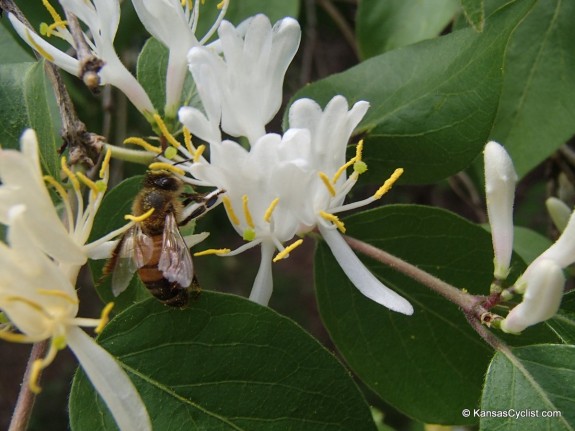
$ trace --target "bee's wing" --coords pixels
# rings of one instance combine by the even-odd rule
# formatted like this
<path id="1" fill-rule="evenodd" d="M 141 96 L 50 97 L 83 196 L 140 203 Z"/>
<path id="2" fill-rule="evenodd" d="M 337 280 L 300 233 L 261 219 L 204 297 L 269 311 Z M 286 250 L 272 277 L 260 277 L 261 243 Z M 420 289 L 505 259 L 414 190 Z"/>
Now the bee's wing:
<path id="1" fill-rule="evenodd" d="M 162 271 L 164 277 L 171 282 L 176 282 L 181 286 L 185 288 L 189 287 L 192 281 L 194 272 L 192 258 L 178 227 L 175 217 L 173 213 L 169 213 L 166 217 L 162 243 L 162 250 L 157 268 Z"/>
<path id="2" fill-rule="evenodd" d="M 132 278 L 134 273 L 148 262 L 152 255 L 153 249 L 153 239 L 143 233 L 139 225 L 137 224 L 129 229 L 120 241 L 114 253 L 113 259 L 115 259 L 115 263 L 112 269 L 112 292 L 116 297 L 125 290 L 129 284 Z"/>

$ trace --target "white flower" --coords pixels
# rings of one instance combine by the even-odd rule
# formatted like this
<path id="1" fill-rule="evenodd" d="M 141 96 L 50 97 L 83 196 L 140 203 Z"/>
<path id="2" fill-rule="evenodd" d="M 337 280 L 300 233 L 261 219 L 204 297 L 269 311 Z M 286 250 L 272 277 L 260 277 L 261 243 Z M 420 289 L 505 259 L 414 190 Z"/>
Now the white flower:
<path id="1" fill-rule="evenodd" d="M 113 44 L 120 18 L 120 8 L 118 0 L 96 0 L 92 1 L 60 0 L 62 7 L 75 15 L 88 26 L 90 38 L 87 33 L 83 35 L 94 56 L 104 61 L 104 65 L 98 73 L 101 84 L 110 84 L 116 87 L 126 95 L 130 100 L 146 117 L 150 117 L 155 110 L 148 96 L 136 79 L 121 62 L 116 52 Z M 82 75 L 81 66 L 78 60 L 59 50 L 28 29 L 13 15 L 9 13 L 9 18 L 13 26 L 23 40 L 37 52 L 49 61 L 76 76 Z M 72 47 L 76 48 L 73 38 L 65 27 L 65 23 L 51 6 L 49 10 L 55 22 L 55 29 L 48 33 L 66 40 Z"/>
<path id="2" fill-rule="evenodd" d="M 263 15 L 258 15 L 243 22 L 236 29 L 228 21 L 223 21 L 218 29 L 219 39 L 208 47 L 196 47 L 191 49 L 188 56 L 191 71 L 198 88 L 204 107 L 205 113 L 190 107 L 181 108 L 179 113 L 180 121 L 189 128 L 192 133 L 211 143 L 219 139 L 218 126 L 227 134 L 237 137 L 246 136 L 252 145 L 265 134 L 265 126 L 274 116 L 281 106 L 283 81 L 285 73 L 298 48 L 301 35 L 299 24 L 293 18 L 285 18 L 279 21 L 272 27 L 268 18 Z M 220 89 L 212 92 L 214 88 Z"/>
<path id="3" fill-rule="evenodd" d="M 513 204 L 517 178 L 512 161 L 505 149 L 498 143 L 492 141 L 486 144 L 484 151 L 485 179 L 485 186 L 489 221 L 491 228 L 494 253 L 494 275 L 496 279 L 504 279 L 508 276 L 513 246 Z"/>
<path id="4" fill-rule="evenodd" d="M 393 310 L 406 314 L 413 314 L 413 308 L 405 299 L 386 287 L 369 272 L 345 242 L 337 230 L 345 231 L 345 227 L 335 213 L 362 206 L 381 198 L 401 173 L 401 169 L 373 196 L 363 201 L 344 205 L 343 200 L 366 167 L 361 158 L 361 142 L 355 157 L 345 163 L 345 151 L 350 135 L 368 109 L 368 102 L 358 102 L 349 110 L 346 99 L 336 95 L 323 110 L 314 102 L 308 99 L 294 103 L 290 111 L 290 122 L 306 128 L 291 128 L 282 136 L 271 134 L 264 135 L 254 142 L 249 151 L 232 141 L 210 144 L 211 154 L 210 162 L 200 161 L 189 167 L 184 164 L 178 166 L 190 171 L 196 179 L 227 191 L 223 201 L 229 217 L 236 230 L 249 243 L 226 255 L 233 255 L 259 244 L 262 244 L 262 260 L 250 298 L 258 303 L 267 304 L 272 292 L 271 264 L 273 252 L 276 248 L 281 252 L 272 260 L 276 261 L 287 256 L 303 240 L 298 240 L 286 248 L 282 245 L 298 234 L 304 234 L 317 226 L 343 270 L 363 294 Z M 346 169 L 354 166 L 354 172 L 346 179 Z"/>
<path id="5" fill-rule="evenodd" d="M 546 200 L 545 204 L 548 212 L 552 220 L 554 225 L 558 231 L 563 232 L 567 226 L 572 210 L 570 207 L 561 200 L 555 197 L 551 197 Z"/>
<path id="6" fill-rule="evenodd" d="M 101 172 L 102 179 L 97 184 L 81 177 L 81 181 L 92 186 L 91 196 L 86 210 L 80 210 L 76 217 L 71 217 L 71 209 L 65 189 L 51 177 L 44 177 L 65 200 L 67 225 L 61 223 L 43 182 L 35 133 L 28 129 L 21 139 L 22 151 L 0 150 L 0 221 L 8 227 L 8 245 L 0 241 L 0 308 L 19 332 L 0 329 L 0 339 L 17 342 L 36 342 L 50 339 L 50 346 L 46 357 L 34 363 L 29 384 L 32 390 L 38 392 L 37 378 L 39 371 L 51 363 L 59 350 L 68 345 L 78 358 L 86 373 L 105 401 L 122 430 L 151 429 L 150 422 L 143 402 L 129 379 L 115 360 L 79 327 L 96 327 L 98 332 L 106 322 L 111 306 L 106 307 L 100 319 L 77 318 L 79 301 L 74 287 L 80 267 L 91 253 L 100 251 L 107 238 L 88 245 L 84 245 L 90 232 L 94 214 L 98 207 L 108 179 L 108 157 Z M 77 199 L 81 199 L 78 178 L 70 172 Z M 83 207 L 83 201 L 79 200 L 79 208 Z"/>
<path id="7" fill-rule="evenodd" d="M 219 5 L 220 11 L 218 17 L 210 30 L 198 41 L 195 34 L 200 12 L 200 1 L 193 2 L 193 8 L 190 1 L 186 1 L 183 8 L 181 0 L 131 0 L 141 21 L 150 34 L 169 49 L 169 55 L 166 79 L 166 95 L 165 116 L 173 116 L 180 105 L 180 99 L 188 66 L 186 55 L 192 47 L 205 44 L 217 29 L 227 10 L 229 0 L 225 0 Z"/>
<path id="8" fill-rule="evenodd" d="M 554 316 L 559 308 L 563 293 L 565 278 L 561 268 L 558 264 L 551 260 L 545 259 L 538 259 L 536 263 L 532 266 L 528 275 L 523 275 L 521 279 L 526 288 L 522 302 L 511 310 L 507 317 L 501 323 L 501 329 L 506 332 L 513 333 L 518 333 L 522 331 L 526 328 L 546 320 Z"/>

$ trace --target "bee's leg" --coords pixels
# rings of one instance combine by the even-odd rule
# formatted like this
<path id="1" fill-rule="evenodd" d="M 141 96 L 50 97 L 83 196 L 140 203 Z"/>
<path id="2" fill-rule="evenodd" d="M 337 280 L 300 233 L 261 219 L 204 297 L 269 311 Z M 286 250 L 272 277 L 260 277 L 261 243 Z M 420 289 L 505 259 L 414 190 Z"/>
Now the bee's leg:
<path id="1" fill-rule="evenodd" d="M 220 195 L 226 192 L 222 189 L 218 189 L 207 194 L 201 194 L 195 193 L 183 194 L 184 198 L 183 203 L 185 207 L 183 213 L 183 217 L 179 224 L 181 226 L 185 225 L 191 220 L 199 217 L 220 203 Z"/>

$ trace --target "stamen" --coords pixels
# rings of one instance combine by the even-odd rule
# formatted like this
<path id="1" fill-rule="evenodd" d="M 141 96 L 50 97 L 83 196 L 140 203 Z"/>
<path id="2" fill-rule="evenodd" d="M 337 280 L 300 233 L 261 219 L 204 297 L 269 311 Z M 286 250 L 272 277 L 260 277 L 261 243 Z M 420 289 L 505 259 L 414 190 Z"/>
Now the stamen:
<path id="1" fill-rule="evenodd" d="M 338 169 L 334 175 L 331 181 L 332 184 L 335 185 L 339 179 L 342 174 L 346 171 L 346 169 L 354 164 L 356 160 L 355 156 L 347 162 Z"/>
<path id="2" fill-rule="evenodd" d="M 153 152 L 157 154 L 161 154 L 162 151 L 161 148 L 154 146 L 150 144 L 143 139 L 138 137 L 129 137 L 122 142 L 125 144 L 132 144 L 137 145 L 143 148 L 148 151 Z"/>
<path id="3" fill-rule="evenodd" d="M 43 57 L 47 60 L 53 63 L 55 59 L 54 58 L 51 54 L 50 54 L 41 46 L 35 41 L 28 29 L 25 29 L 27 39 L 33 48 Z"/>
<path id="4" fill-rule="evenodd" d="M 249 210 L 248 201 L 248 196 L 243 194 L 242 199 L 242 204 L 244 215 L 247 225 L 253 229 L 255 227 L 252 216 Z"/>
<path id="5" fill-rule="evenodd" d="M 125 220 L 129 220 L 137 223 L 145 220 L 149 217 L 151 216 L 155 209 L 156 208 L 151 208 L 151 209 L 142 215 L 140 216 L 128 215 L 130 214 L 125 215 L 124 218 Z"/>
<path id="6" fill-rule="evenodd" d="M 199 42 L 200 45 L 204 45 L 218 29 L 221 23 L 224 18 L 228 8 L 229 4 L 229 0 L 222 0 L 217 6 L 220 12 L 216 20 L 210 29 L 202 38 Z M 197 24 L 197 20 L 192 27 L 194 32 Z M 199 11 L 195 18 L 198 19 Z M 202 5 L 204 1 L 202 0 Z"/>
<path id="7" fill-rule="evenodd" d="M 299 239 L 287 247 L 276 255 L 272 260 L 274 263 L 287 257 L 288 257 L 289 253 L 299 246 L 303 243 L 303 239 Z"/>
<path id="8" fill-rule="evenodd" d="M 8 331 L 0 330 L 0 340 L 9 341 L 7 342 L 26 343 L 34 342 L 37 340 L 32 339 L 27 335 L 24 334 L 14 333 Z"/>
<path id="9" fill-rule="evenodd" d="M 75 190 L 78 191 L 80 190 L 80 184 L 76 176 L 71 170 L 68 166 L 66 162 L 66 158 L 62 156 L 61 161 L 61 168 L 70 180 Z"/>
<path id="10" fill-rule="evenodd" d="M 190 130 L 186 127 L 184 126 L 182 130 L 183 130 L 184 142 L 186 148 L 192 156 L 195 152 L 192 145 L 192 136 Z"/>
<path id="11" fill-rule="evenodd" d="M 200 158 L 205 150 L 206 148 L 206 146 L 202 144 L 198 147 L 193 156 L 193 160 L 196 164 L 200 159 Z"/>
<path id="12" fill-rule="evenodd" d="M 377 191 L 373 196 L 375 199 L 379 199 L 390 190 L 393 185 L 397 180 L 403 173 L 404 172 L 403 168 L 397 168 L 392 174 Z"/>
<path id="13" fill-rule="evenodd" d="M 44 295 L 57 297 L 65 299 L 65 300 L 74 305 L 79 303 L 78 299 L 71 296 L 65 292 L 59 290 L 51 289 L 45 289 L 39 288 L 41 289 L 37 289 L 37 292 Z"/>
<path id="14" fill-rule="evenodd" d="M 76 173 L 77 177 L 81 180 L 81 182 L 91 189 L 96 196 L 99 192 L 99 188 L 94 181 L 93 181 L 86 176 L 81 172 Z"/>
<path id="15" fill-rule="evenodd" d="M 216 6 L 218 10 L 221 10 L 224 6 L 227 1 L 226 0 L 222 0 L 221 2 L 216 5 L 218 6 Z M 203 4 L 203 1 L 202 2 Z"/>
<path id="16" fill-rule="evenodd" d="M 232 206 L 231 201 L 228 196 L 223 196 L 222 201 L 224 205 L 224 207 L 231 222 L 235 225 L 239 225 L 241 223 L 240 222 Z"/>
<path id="17" fill-rule="evenodd" d="M 98 334 L 102 331 L 105 326 L 109 321 L 109 315 L 111 311 L 114 306 L 114 302 L 111 302 L 106 305 L 102 311 L 99 324 L 94 330 L 95 333 Z"/>
<path id="18" fill-rule="evenodd" d="M 269 223 L 274 210 L 279 202 L 279 198 L 277 198 L 273 200 L 267 209 L 264 214 L 264 221 L 268 223 Z"/>
<path id="19" fill-rule="evenodd" d="M 43 359 L 38 359 L 33 362 L 30 371 L 30 377 L 28 383 L 29 388 L 33 393 L 37 394 L 41 391 L 41 387 L 38 384 L 39 379 L 42 370 L 47 367 L 52 363 L 56 356 L 58 350 L 61 350 L 60 346 L 66 347 L 66 343 L 57 342 L 53 338 L 50 346 L 46 355 Z"/>
<path id="20" fill-rule="evenodd" d="M 333 198 L 336 194 L 336 191 L 326 174 L 322 172 L 319 172 L 318 174 L 320 178 L 323 182 L 328 190 L 328 191 Z"/>
<path id="21" fill-rule="evenodd" d="M 154 170 L 167 170 L 174 173 L 181 175 L 185 175 L 185 171 L 171 164 L 163 162 L 154 162 L 149 165 L 148 168 Z"/>
<path id="22" fill-rule="evenodd" d="M 101 168 L 99 172 L 99 177 L 103 179 L 109 167 L 111 158 L 112 152 L 111 148 L 108 148 L 106 152 L 105 156 L 102 162 Z"/>
<path id="23" fill-rule="evenodd" d="M 322 211 L 319 212 L 320 216 L 326 220 L 332 222 L 337 228 L 340 232 L 345 233 L 346 229 L 344 223 L 336 216 L 332 214 Z"/>
<path id="24" fill-rule="evenodd" d="M 362 156 L 364 141 L 362 138 L 358 143 L 356 147 L 356 155 L 354 159 L 358 162 L 362 160 Z"/>
<path id="25" fill-rule="evenodd" d="M 62 19 L 55 9 L 49 2 L 48 0 L 42 0 L 42 2 L 43 6 L 47 9 L 52 18 L 55 22 L 62 21 Z"/>
<path id="26" fill-rule="evenodd" d="M 160 115 L 156 113 L 153 116 L 160 130 L 169 143 L 176 148 L 179 148 L 181 145 L 168 130 L 164 122 L 160 116 Z"/>
<path id="27" fill-rule="evenodd" d="M 67 200 L 67 194 L 65 190 L 60 183 L 59 183 L 52 177 L 48 175 L 44 176 L 43 175 L 43 180 L 47 183 L 54 188 L 63 201 Z"/>
<path id="28" fill-rule="evenodd" d="M 227 248 L 223 248 L 221 249 L 209 249 L 202 251 L 194 253 L 193 256 L 197 256 L 214 255 L 212 254 L 219 255 L 224 255 L 229 254 L 231 250 Z"/>

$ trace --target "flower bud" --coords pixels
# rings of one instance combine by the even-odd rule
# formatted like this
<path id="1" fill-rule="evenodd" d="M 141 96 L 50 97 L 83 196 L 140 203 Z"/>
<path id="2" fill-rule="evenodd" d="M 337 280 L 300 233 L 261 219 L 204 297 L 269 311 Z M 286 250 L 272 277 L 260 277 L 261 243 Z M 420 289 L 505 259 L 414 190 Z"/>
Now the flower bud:
<path id="1" fill-rule="evenodd" d="M 531 268 L 529 275 L 525 274 L 521 277 L 519 282 L 527 286 L 521 303 L 511 310 L 507 317 L 501 323 L 501 328 L 504 332 L 513 333 L 518 333 L 522 331 L 526 328 L 553 317 L 558 311 L 563 293 L 565 280 L 561 267 L 552 260 L 543 259 L 536 262 Z"/>
<path id="2" fill-rule="evenodd" d="M 498 279 L 504 279 L 508 276 L 513 244 L 513 207 L 515 188 L 517 177 L 510 156 L 500 144 L 492 141 L 486 144 L 484 151 L 485 177 L 485 185 L 488 217 L 491 228 L 494 253 L 494 276 Z"/>

